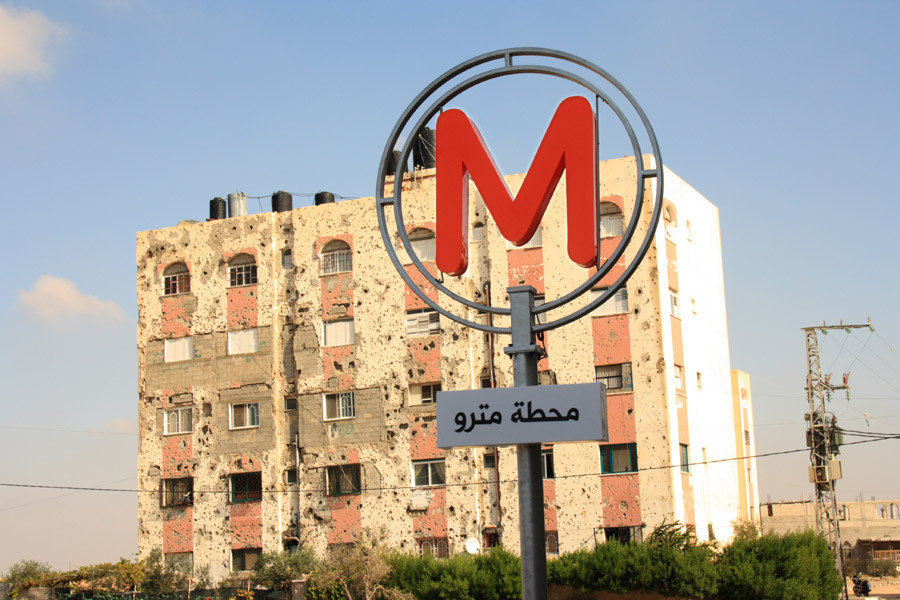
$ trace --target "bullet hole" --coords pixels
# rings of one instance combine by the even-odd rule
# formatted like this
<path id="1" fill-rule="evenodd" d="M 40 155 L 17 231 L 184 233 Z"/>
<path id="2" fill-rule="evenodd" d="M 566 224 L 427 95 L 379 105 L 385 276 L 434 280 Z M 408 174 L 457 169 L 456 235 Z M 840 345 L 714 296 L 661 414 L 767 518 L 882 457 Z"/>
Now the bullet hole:
<path id="1" fill-rule="evenodd" d="M 629 408 L 627 411 L 627 413 L 629 416 L 633 414 L 633 412 L 634 412 L 632 408 Z"/>
<path id="2" fill-rule="evenodd" d="M 633 311 L 633 315 L 637 316 L 640 314 L 640 310 L 639 307 L 635 307 Z"/>
<path id="3" fill-rule="evenodd" d="M 641 295 L 643 294 L 643 289 L 642 287 L 638 287 L 636 290 L 636 294 L 640 296 Z"/>

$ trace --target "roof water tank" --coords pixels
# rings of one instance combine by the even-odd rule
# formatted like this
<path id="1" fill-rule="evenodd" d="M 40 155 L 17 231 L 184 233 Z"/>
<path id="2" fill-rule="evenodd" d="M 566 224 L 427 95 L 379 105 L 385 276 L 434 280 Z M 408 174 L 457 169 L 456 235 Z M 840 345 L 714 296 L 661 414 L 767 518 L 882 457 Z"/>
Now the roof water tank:
<path id="1" fill-rule="evenodd" d="M 425 127 L 417 134 L 414 145 L 413 153 L 415 167 L 428 168 L 435 168 L 435 157 L 436 139 L 435 132 L 432 128 Z"/>
<path id="2" fill-rule="evenodd" d="M 246 216 L 248 214 L 247 209 L 247 199 L 245 193 L 234 193 L 232 194 L 228 194 L 228 217 Z"/>
<path id="3" fill-rule="evenodd" d="M 272 203 L 272 212 L 287 212 L 292 210 L 292 196 L 290 193 L 283 191 L 278 191 L 272 195 L 271 199 Z"/>
<path id="4" fill-rule="evenodd" d="M 224 219 L 227 217 L 225 200 L 219 197 L 210 200 L 210 209 L 209 218 L 212 220 Z"/>
<path id="5" fill-rule="evenodd" d="M 335 196 L 331 193 L 326 191 L 322 191 L 315 194 L 315 205 L 327 204 L 335 202 Z"/>
<path id="6" fill-rule="evenodd" d="M 394 150 L 389 160 L 388 167 L 387 175 L 396 175 L 399 164 L 400 166 L 401 151 L 397 150 Z M 407 170 L 405 163 L 402 167 L 402 171 L 406 172 Z"/>

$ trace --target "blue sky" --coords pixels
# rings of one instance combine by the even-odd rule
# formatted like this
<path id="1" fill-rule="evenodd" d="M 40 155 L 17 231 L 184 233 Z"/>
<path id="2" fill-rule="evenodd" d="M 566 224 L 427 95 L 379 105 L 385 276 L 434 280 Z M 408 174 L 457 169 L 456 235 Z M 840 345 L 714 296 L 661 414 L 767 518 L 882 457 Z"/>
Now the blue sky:
<path id="1" fill-rule="evenodd" d="M 657 2 L 486 3 L 236 2 L 199 3 L 117 0 L 0 2 L 0 192 L 4 201 L 4 282 L 0 289 L 0 326 L 4 335 L 0 483 L 133 489 L 136 484 L 135 232 L 206 217 L 209 198 L 240 190 L 257 197 L 281 189 L 303 194 L 326 190 L 345 196 L 371 196 L 378 159 L 391 128 L 409 101 L 439 73 L 481 52 L 512 46 L 543 46 L 571 52 L 599 64 L 627 86 L 653 123 L 665 163 L 720 208 L 732 365 L 752 374 L 759 452 L 803 447 L 805 348 L 801 327 L 828 321 L 874 321 L 876 332 L 833 333 L 823 342 L 823 369 L 851 370 L 852 400 L 836 399 L 831 406 L 845 428 L 900 431 L 900 330 L 896 230 L 900 211 L 894 186 L 900 134 L 900 47 L 895 30 L 900 4 L 889 2 L 691 3 Z M 136 552 L 136 500 L 133 493 L 0 488 L 0 572 L 20 558 L 38 558 L 59 567 L 116 559 Z M 498 87 L 486 137 L 505 172 L 525 171 L 545 122 L 527 130 L 528 103 L 504 100 L 517 90 Z M 846 447 L 839 497 L 900 497 L 900 479 L 884 459 L 897 453 L 897 441 Z M 796 499 L 810 494 L 804 453 L 759 461 L 761 498 Z"/>

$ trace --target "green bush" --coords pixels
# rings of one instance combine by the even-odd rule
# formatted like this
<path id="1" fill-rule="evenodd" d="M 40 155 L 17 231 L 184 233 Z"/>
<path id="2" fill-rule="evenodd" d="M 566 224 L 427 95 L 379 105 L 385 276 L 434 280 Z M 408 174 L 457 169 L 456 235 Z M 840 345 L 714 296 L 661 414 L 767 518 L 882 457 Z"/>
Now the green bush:
<path id="1" fill-rule="evenodd" d="M 825 540 L 814 532 L 808 531 L 800 534 L 790 533 L 780 536 L 768 534 L 755 539 L 738 539 L 724 550 L 717 564 L 720 580 L 721 598 L 729 600 L 756 600 L 762 598 L 776 598 L 782 600 L 836 600 L 842 592 L 841 578 L 835 568 L 834 559 Z"/>
<path id="2" fill-rule="evenodd" d="M 876 576 L 893 576 L 897 574 L 897 565 L 891 559 L 876 559 L 872 561 L 871 571 L 871 575 Z"/>
<path id="3" fill-rule="evenodd" d="M 316 565 L 315 555 L 309 550 L 305 549 L 295 553 L 281 552 L 263 552 L 254 566 L 251 578 L 251 583 L 270 589 L 287 589 L 291 581 L 312 572 Z"/>
<path id="4" fill-rule="evenodd" d="M 521 598 L 520 563 L 519 558 L 502 548 L 495 548 L 489 552 L 474 556 L 460 554 L 448 559 L 421 558 L 407 554 L 393 554 L 389 560 L 392 571 L 385 585 L 411 593 L 418 600 L 516 600 Z"/>

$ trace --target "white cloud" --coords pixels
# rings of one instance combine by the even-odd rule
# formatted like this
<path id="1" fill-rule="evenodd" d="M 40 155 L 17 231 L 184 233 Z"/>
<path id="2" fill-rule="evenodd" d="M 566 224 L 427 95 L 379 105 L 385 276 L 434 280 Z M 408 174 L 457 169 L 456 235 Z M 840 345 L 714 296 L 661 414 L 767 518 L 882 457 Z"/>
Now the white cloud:
<path id="1" fill-rule="evenodd" d="M 125 314 L 122 308 L 112 301 L 104 301 L 94 296 L 84 294 L 71 281 L 49 275 L 42 275 L 34 285 L 31 291 L 18 290 L 19 305 L 41 319 L 53 322 L 57 322 L 68 318 L 84 316 L 94 317 L 106 321 L 124 321 Z"/>
<path id="2" fill-rule="evenodd" d="M 19 10 L 12 6 L 0 4 L 0 83 L 7 79 L 25 75 L 45 75 L 50 73 L 50 65 L 48 59 L 48 51 L 51 46 L 61 40 L 67 31 L 64 26 L 51 20 L 41 12 L 34 10 Z"/>
<path id="3" fill-rule="evenodd" d="M 104 431 L 108 433 L 121 434 L 129 434 L 137 432 L 137 426 L 136 422 L 127 420 L 120 417 L 116 417 L 111 421 L 103 424 Z"/>

